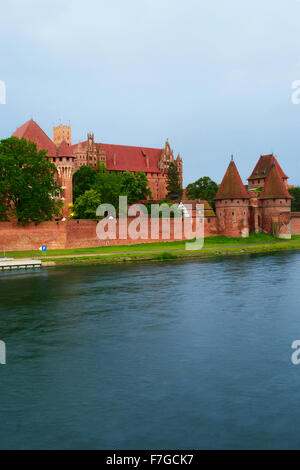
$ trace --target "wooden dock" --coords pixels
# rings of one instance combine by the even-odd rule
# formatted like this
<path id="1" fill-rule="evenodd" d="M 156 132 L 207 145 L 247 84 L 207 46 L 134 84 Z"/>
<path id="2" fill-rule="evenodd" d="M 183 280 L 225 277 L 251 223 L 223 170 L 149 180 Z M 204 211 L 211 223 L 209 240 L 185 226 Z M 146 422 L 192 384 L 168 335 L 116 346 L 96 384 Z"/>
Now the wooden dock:
<path id="1" fill-rule="evenodd" d="M 0 259 L 0 271 L 3 270 L 27 269 L 36 268 L 41 268 L 42 266 L 42 261 L 38 260 L 26 260 L 19 259 L 21 260 L 15 260 L 11 258 L 3 259 L 4 258 Z"/>

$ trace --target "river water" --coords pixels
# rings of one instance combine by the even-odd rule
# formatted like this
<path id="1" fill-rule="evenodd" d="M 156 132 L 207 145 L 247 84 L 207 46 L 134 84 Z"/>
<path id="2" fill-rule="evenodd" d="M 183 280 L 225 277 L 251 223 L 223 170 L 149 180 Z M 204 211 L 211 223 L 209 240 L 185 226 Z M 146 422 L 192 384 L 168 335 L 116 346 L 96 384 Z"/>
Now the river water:
<path id="1" fill-rule="evenodd" d="M 291 343 L 300 338 L 300 253 L 291 253 L 220 258 L 215 260 L 112 266 L 76 267 L 0 273 L 0 339 L 6 342 L 7 364 L 0 367 L 0 449 L 207 449 L 300 448 L 300 366 L 293 365 Z"/>

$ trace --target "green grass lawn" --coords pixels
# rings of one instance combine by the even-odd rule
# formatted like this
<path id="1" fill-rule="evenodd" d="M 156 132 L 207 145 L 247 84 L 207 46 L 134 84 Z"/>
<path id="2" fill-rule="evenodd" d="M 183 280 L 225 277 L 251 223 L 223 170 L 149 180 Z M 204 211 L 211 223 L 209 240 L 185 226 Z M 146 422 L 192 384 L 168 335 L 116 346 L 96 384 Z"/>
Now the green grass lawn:
<path id="1" fill-rule="evenodd" d="M 154 251 L 185 250 L 185 241 L 175 241 L 173 242 L 167 242 L 145 243 L 130 245 L 111 246 L 90 248 L 67 249 L 59 250 L 51 250 L 47 251 L 47 258 L 50 258 L 54 256 L 75 255 L 94 254 L 125 253 Z M 281 241 L 269 234 L 252 234 L 247 238 L 239 238 L 220 236 L 206 237 L 204 247 L 209 248 L 220 246 L 240 245 L 275 242 L 279 242 Z M 5 256 L 17 258 L 39 258 L 44 259 L 44 255 L 40 251 L 36 250 L 37 251 L 29 251 L 7 252 Z M 300 235 L 292 236 L 292 240 L 300 240 Z M 0 251 L 0 257 L 3 255 Z"/>

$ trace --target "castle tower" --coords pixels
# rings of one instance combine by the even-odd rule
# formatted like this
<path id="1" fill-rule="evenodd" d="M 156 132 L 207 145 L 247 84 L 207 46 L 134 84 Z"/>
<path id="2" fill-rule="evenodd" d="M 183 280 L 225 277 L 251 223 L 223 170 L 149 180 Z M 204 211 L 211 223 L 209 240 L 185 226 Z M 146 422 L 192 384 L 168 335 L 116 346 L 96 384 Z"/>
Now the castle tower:
<path id="1" fill-rule="evenodd" d="M 249 237 L 249 196 L 243 184 L 235 164 L 232 158 L 214 200 L 215 200 L 216 213 L 219 233 L 222 235 L 234 237 Z"/>
<path id="2" fill-rule="evenodd" d="M 178 155 L 175 161 L 177 167 L 180 180 L 181 184 L 181 188 L 183 185 L 183 176 L 182 163 L 182 159 L 179 154 Z"/>
<path id="3" fill-rule="evenodd" d="M 63 125 L 62 122 L 59 126 L 55 127 L 53 127 L 53 141 L 56 147 L 60 146 L 64 139 L 66 143 L 71 146 L 72 145 L 71 140 L 71 125 Z"/>
<path id="4" fill-rule="evenodd" d="M 167 175 L 170 163 L 174 163 L 176 166 L 178 171 L 180 183 L 182 189 L 183 179 L 183 174 L 182 159 L 179 154 L 175 160 L 173 151 L 170 146 L 168 138 L 165 143 L 165 146 L 162 152 L 158 162 L 158 167 L 161 171 L 161 174 L 158 180 L 155 181 L 156 191 L 151 187 L 152 192 L 155 199 L 161 200 L 165 198 L 167 194 L 167 188 L 166 190 L 167 182 Z"/>
<path id="5" fill-rule="evenodd" d="M 292 197 L 289 193 L 285 183 L 275 163 L 273 163 L 267 176 L 264 187 L 260 196 L 262 216 L 262 230 L 267 233 L 273 233 L 276 237 L 290 239 L 291 237 L 290 223 L 291 207 L 291 201 Z"/>
<path id="6" fill-rule="evenodd" d="M 253 171 L 248 179 L 248 189 L 251 190 L 259 187 L 263 187 L 265 183 L 266 178 L 273 164 L 276 166 L 279 174 L 286 187 L 288 187 L 288 181 L 287 183 L 288 177 L 283 171 L 274 155 L 270 154 L 271 155 L 262 155 L 259 159 Z"/>
<path id="7" fill-rule="evenodd" d="M 58 178 L 58 182 L 61 186 L 63 191 L 62 199 L 64 204 L 63 211 L 63 216 L 68 216 L 70 212 L 69 207 L 73 200 L 72 187 L 72 178 L 75 166 L 75 157 L 70 146 L 69 146 L 64 139 L 61 144 L 57 149 L 57 155 L 55 163 L 56 163 Z"/>

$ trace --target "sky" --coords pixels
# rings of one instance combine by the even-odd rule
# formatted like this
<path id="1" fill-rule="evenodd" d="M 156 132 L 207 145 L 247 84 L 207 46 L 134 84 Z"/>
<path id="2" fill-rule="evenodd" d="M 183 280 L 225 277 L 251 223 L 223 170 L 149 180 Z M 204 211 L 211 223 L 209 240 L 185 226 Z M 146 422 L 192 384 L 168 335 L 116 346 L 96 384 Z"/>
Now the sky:
<path id="1" fill-rule="evenodd" d="M 300 79 L 300 0 L 111 0 L 59 1 L 11 0 L 0 5 L 0 80 L 6 86 L 6 104 L 0 104 L 0 138 L 7 138 L 22 124 L 32 117 L 51 138 L 52 126 L 70 122 L 72 126 L 72 143 L 85 140 L 87 132 L 94 132 L 96 142 L 163 148 L 167 137 L 175 155 L 180 154 L 183 159 L 184 186 L 203 176 L 208 176 L 219 183 L 224 175 L 232 154 L 245 184 L 260 155 L 273 152 L 290 179 L 290 184 L 300 185 L 300 104 L 294 104 L 292 83 Z"/>

